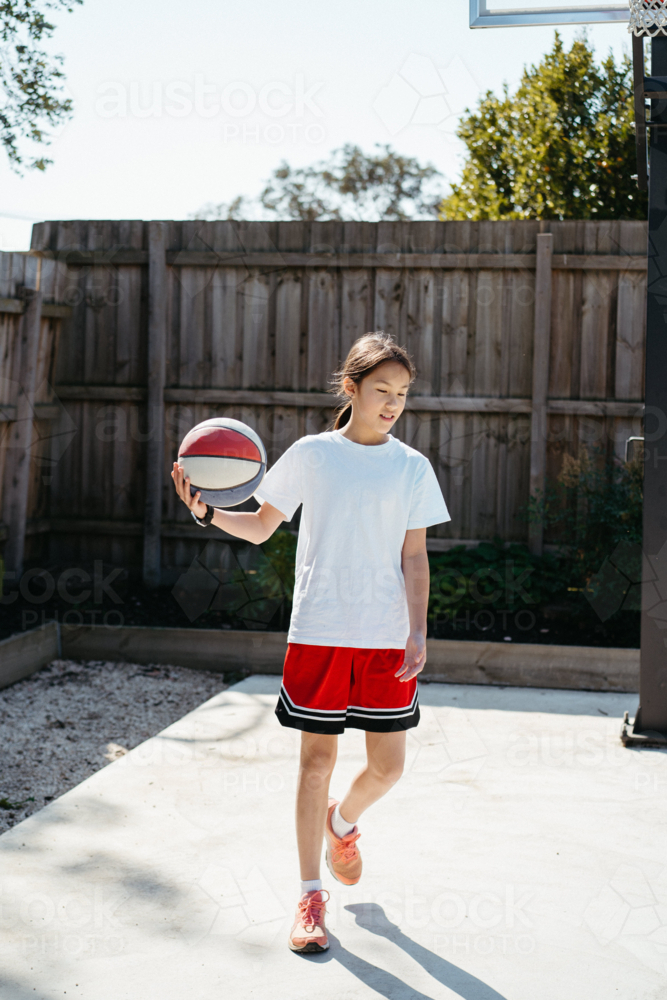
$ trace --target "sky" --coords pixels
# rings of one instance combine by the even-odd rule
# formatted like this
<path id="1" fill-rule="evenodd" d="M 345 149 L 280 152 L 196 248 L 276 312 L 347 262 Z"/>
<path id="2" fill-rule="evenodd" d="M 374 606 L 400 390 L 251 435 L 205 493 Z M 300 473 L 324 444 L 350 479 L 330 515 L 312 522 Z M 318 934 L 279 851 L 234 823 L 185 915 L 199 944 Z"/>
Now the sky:
<path id="1" fill-rule="evenodd" d="M 84 0 L 83 5 L 51 17 L 57 26 L 48 50 L 64 55 L 66 89 L 74 104 L 73 118 L 55 131 L 52 143 L 42 151 L 55 162 L 43 172 L 14 173 L 0 151 L 0 250 L 28 249 L 32 222 L 50 219 L 185 219 L 206 204 L 230 201 L 239 194 L 256 197 L 273 170 L 284 160 L 297 167 L 318 161 L 348 141 L 372 153 L 377 142 L 436 166 L 444 174 L 443 189 L 459 175 L 464 149 L 454 133 L 463 108 L 474 107 L 481 92 L 517 85 L 524 65 L 536 62 L 554 45 L 552 26 L 469 30 L 467 0 L 335 0 L 253 0 L 243 3 L 215 0 Z M 626 24 L 589 25 L 588 31 L 598 57 L 631 51 Z M 560 30 L 567 46 L 582 29 L 568 25 Z"/>

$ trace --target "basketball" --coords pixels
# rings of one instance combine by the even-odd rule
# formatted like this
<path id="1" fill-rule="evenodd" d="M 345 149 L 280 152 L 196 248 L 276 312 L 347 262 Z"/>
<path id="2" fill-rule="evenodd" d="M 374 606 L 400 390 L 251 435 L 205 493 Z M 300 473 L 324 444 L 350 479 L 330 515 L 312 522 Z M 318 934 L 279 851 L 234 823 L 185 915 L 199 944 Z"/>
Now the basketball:
<path id="1" fill-rule="evenodd" d="M 242 422 L 231 418 L 215 417 L 198 424 L 186 434 L 179 448 L 178 463 L 184 470 L 184 475 L 189 477 L 191 496 L 201 489 L 201 501 L 216 507 L 228 507 L 240 504 L 251 497 L 258 488 L 265 474 L 267 461 L 265 448 L 260 438 L 252 428 Z"/>

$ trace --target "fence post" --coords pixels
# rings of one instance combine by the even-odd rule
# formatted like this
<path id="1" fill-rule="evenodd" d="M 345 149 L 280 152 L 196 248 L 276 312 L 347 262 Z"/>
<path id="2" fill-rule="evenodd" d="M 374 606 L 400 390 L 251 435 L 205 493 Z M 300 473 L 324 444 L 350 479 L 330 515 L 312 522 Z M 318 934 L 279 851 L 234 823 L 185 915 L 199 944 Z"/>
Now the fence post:
<path id="1" fill-rule="evenodd" d="M 544 492 L 546 478 L 547 410 L 551 321 L 551 300 L 552 278 L 551 270 L 553 238 L 551 233 L 537 234 L 533 355 L 531 431 L 530 470 L 530 496 Z M 532 554 L 541 555 L 543 550 L 543 522 L 529 523 L 529 547 Z"/>
<path id="2" fill-rule="evenodd" d="M 149 255 L 148 276 L 148 351 L 147 420 L 146 495 L 144 529 L 143 572 L 143 583 L 149 587 L 159 587 L 161 567 L 161 533 L 164 445 L 164 391 L 166 367 L 167 304 L 166 224 L 161 222 L 148 222 L 148 251 Z"/>
<path id="3" fill-rule="evenodd" d="M 25 310 L 20 321 L 18 341 L 18 388 L 16 418 L 11 427 L 8 443 L 7 459 L 9 466 L 5 489 L 4 506 L 4 519 L 8 527 L 8 535 L 5 547 L 5 561 L 6 569 L 13 571 L 18 579 L 23 571 L 33 427 L 34 404 L 42 303 L 42 294 L 39 290 L 24 288 Z"/>

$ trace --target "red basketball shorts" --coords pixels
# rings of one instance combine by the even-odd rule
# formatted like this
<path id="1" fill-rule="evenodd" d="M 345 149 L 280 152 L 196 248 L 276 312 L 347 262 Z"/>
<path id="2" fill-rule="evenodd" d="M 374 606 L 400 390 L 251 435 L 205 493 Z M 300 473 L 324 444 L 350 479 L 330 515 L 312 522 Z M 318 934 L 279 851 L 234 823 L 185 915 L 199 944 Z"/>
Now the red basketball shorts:
<path id="1" fill-rule="evenodd" d="M 275 714 L 283 726 L 318 734 L 342 734 L 347 727 L 374 732 L 393 732 L 415 727 L 420 720 L 416 678 L 403 683 L 394 675 L 404 662 L 404 650 L 337 647 L 289 643 L 284 665 L 283 681 Z"/>

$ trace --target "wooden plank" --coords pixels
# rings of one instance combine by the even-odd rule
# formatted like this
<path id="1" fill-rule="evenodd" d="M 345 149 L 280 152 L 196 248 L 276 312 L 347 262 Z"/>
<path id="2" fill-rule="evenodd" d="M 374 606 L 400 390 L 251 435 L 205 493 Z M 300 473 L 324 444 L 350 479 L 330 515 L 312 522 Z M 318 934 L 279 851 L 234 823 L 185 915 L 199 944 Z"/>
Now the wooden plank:
<path id="1" fill-rule="evenodd" d="M 502 394 L 511 397 L 530 396 L 532 385 L 534 315 L 534 277 L 532 273 L 516 273 L 505 276 L 508 313 L 503 332 L 503 379 Z"/>
<path id="2" fill-rule="evenodd" d="M 558 689 L 637 692 L 639 677 L 639 649 L 581 647 L 532 644 L 429 639 L 427 643 L 428 662 L 424 673 L 427 680 L 462 684 L 495 685 Z M 268 632 L 136 626 L 109 627 L 85 624 L 77 627 L 68 626 L 62 629 L 62 655 L 75 660 L 107 660 L 142 664 L 167 663 L 194 669 L 222 672 L 237 668 L 250 669 L 254 674 L 281 675 L 288 636 L 283 632 Z"/>
<path id="3" fill-rule="evenodd" d="M 72 309 L 69 305 L 52 302 L 45 302 L 42 306 L 42 316 L 44 317 L 60 319 L 69 318 L 72 314 Z"/>
<path id="4" fill-rule="evenodd" d="M 577 386 L 578 382 L 581 316 L 581 290 L 582 274 L 577 272 L 553 272 L 552 279 L 552 318 L 549 369 L 549 396 L 560 398 L 569 397 L 576 398 L 577 393 L 573 386 L 573 368 L 577 371 Z"/>
<path id="5" fill-rule="evenodd" d="M 210 382 L 217 387 L 233 386 L 241 384 L 243 347 L 242 336 L 242 311 L 239 307 L 239 285 L 244 277 L 243 273 L 231 268 L 220 268 L 214 272 L 211 283 L 211 359 Z"/>
<path id="6" fill-rule="evenodd" d="M 318 271 L 310 276 L 308 284 L 308 328 L 307 351 L 307 389 L 325 391 L 329 385 L 332 374 L 339 366 L 342 360 L 340 346 L 340 309 L 338 276 L 328 271 Z"/>
<path id="7" fill-rule="evenodd" d="M 327 393 L 205 388 L 173 387 L 164 389 L 164 402 L 184 404 L 230 404 L 261 406 L 326 407 L 332 406 L 332 397 Z M 532 413 L 530 397 L 418 396 L 407 396 L 406 410 L 437 412 Z M 548 413 L 566 413 L 586 415 L 634 416 L 643 413 L 643 403 L 638 401 L 556 399 L 548 398 L 547 405 Z M 100 386 L 56 385 L 57 397 L 62 400 L 76 400 L 143 401 L 147 394 L 146 388 L 133 386 Z"/>
<path id="8" fill-rule="evenodd" d="M 72 309 L 70 305 L 54 302 L 43 302 L 42 309 L 42 316 L 52 318 L 69 318 L 72 313 Z M 23 299 L 13 298 L 0 298 L 0 313 L 17 314 L 21 314 L 24 312 L 25 304 Z"/>
<path id="9" fill-rule="evenodd" d="M 0 642 L 0 688 L 4 688 L 30 675 L 61 655 L 60 632 L 59 622 L 50 621 L 40 627 L 14 635 Z"/>
<path id="10" fill-rule="evenodd" d="M 281 632 L 238 631 L 214 629 L 166 628 L 139 626 L 121 626 L 111 629 L 104 626 L 83 625 L 78 627 L 67 626 L 62 629 L 63 655 L 69 658 L 83 660 L 106 659 L 122 662 L 139 663 L 169 663 L 194 669 L 208 670 L 219 673 L 233 669 L 250 667 L 254 673 L 280 674 L 286 651 L 286 634 Z M 201 535 L 207 530 L 199 528 Z"/>
<path id="11" fill-rule="evenodd" d="M 206 314 L 205 289 L 212 276 L 212 272 L 190 267 L 180 269 L 176 276 L 180 287 L 180 310 L 178 330 L 178 370 L 176 375 L 178 384 L 184 386 L 203 386 L 208 382 L 210 375 L 210 360 L 206 357 L 205 344 L 205 332 Z"/>
<path id="12" fill-rule="evenodd" d="M 506 436 L 504 493 L 502 507 L 503 517 L 498 526 L 499 533 L 505 540 L 524 541 L 526 532 L 526 525 L 520 514 L 527 501 L 530 487 L 529 479 L 530 457 L 530 418 L 526 415 L 508 415 L 505 430 Z"/>
<path id="13" fill-rule="evenodd" d="M 644 399 L 644 353 L 646 318 L 646 277 L 641 274 L 623 274 L 619 276 L 617 306 L 616 333 L 616 353 L 614 393 L 617 399 Z"/>
<path id="14" fill-rule="evenodd" d="M 145 278 L 140 267 L 127 267 L 117 272 L 115 283 L 116 299 L 115 371 L 107 373 L 120 385 L 130 385 L 145 381 L 146 375 L 145 321 L 142 305 L 142 283 Z"/>
<path id="15" fill-rule="evenodd" d="M 404 306 L 406 286 L 405 275 L 400 269 L 377 269 L 375 276 L 374 328 L 383 330 L 400 340 L 404 325 L 403 321 L 405 315 Z"/>
<path id="16" fill-rule="evenodd" d="M 468 356 L 472 335 L 470 327 L 470 276 L 466 271 L 457 270 L 443 276 L 442 292 L 441 371 L 439 392 L 446 395 L 467 396 L 473 388 L 468 379 Z"/>
<path id="17" fill-rule="evenodd" d="M 474 367 L 473 382 L 475 395 L 485 396 L 494 395 L 501 395 L 500 368 L 503 327 L 503 276 L 497 273 L 483 270 L 477 274 L 476 297 L 476 322 L 473 363 Z"/>
<path id="18" fill-rule="evenodd" d="M 492 537 L 496 528 L 496 514 L 497 492 L 496 486 L 498 450 L 496 446 L 497 418 L 476 413 L 471 415 L 469 425 L 471 436 L 469 444 L 469 460 L 470 490 L 468 502 L 470 524 L 468 533 L 480 537 Z"/>
<path id="19" fill-rule="evenodd" d="M 33 289 L 26 289 L 26 306 L 18 332 L 18 393 L 16 403 L 16 419 L 9 429 L 8 451 L 6 461 L 2 519 L 8 527 L 8 536 L 5 546 L 4 559 L 6 568 L 20 577 L 23 571 L 31 452 L 33 440 L 33 412 L 40 332 L 42 297 L 41 292 Z"/>
<path id="20" fill-rule="evenodd" d="M 435 324 L 435 274 L 431 271 L 420 271 L 416 273 L 410 272 L 406 275 L 406 298 L 405 325 L 403 335 L 399 332 L 397 338 L 408 350 L 417 369 L 417 377 L 410 388 L 411 396 L 423 395 L 430 396 L 437 392 L 437 387 L 433 384 L 435 349 L 434 340 Z"/>
<path id="21" fill-rule="evenodd" d="M 345 270 L 341 276 L 341 331 L 340 350 L 341 358 L 345 358 L 353 343 L 364 334 L 371 331 L 373 327 L 373 319 L 374 275 L 372 270 L 362 269 L 353 271 Z"/>
<path id="22" fill-rule="evenodd" d="M 535 324 L 534 328 L 530 465 L 529 487 L 531 496 L 544 493 L 546 480 L 547 406 L 547 396 L 549 377 L 548 369 L 550 346 L 552 278 L 551 265 L 553 238 L 551 234 L 544 233 L 537 236 L 537 263 L 535 283 Z M 543 549 L 543 524 L 532 522 L 529 526 L 529 547 L 534 554 L 541 554 Z"/>
<path id="23" fill-rule="evenodd" d="M 274 362 L 270 349 L 270 338 L 269 311 L 271 286 L 267 275 L 254 271 L 243 283 L 240 290 L 243 312 L 243 327 L 242 382 L 243 388 L 269 388 L 273 382 Z"/>
<path id="24" fill-rule="evenodd" d="M 275 325 L 275 388 L 281 390 L 288 390 L 292 387 L 298 386 L 300 361 L 299 350 L 300 346 L 303 276 L 300 271 L 286 273 L 278 279 L 276 290 Z"/>
<path id="25" fill-rule="evenodd" d="M 123 385 L 60 384 L 56 383 L 55 389 L 57 396 L 63 400 L 95 400 L 144 401 L 147 397 L 147 390 L 145 386 Z"/>
<path id="26" fill-rule="evenodd" d="M 132 248 L 117 247 L 89 249 L 65 246 L 58 249 L 49 249 L 31 250 L 32 254 L 43 258 L 56 260 L 63 263 L 69 268 L 91 266 L 116 267 L 124 265 L 149 265 L 149 251 Z"/>
<path id="27" fill-rule="evenodd" d="M 411 253 L 402 251 L 373 253 L 340 253 L 327 249 L 331 244 L 315 244 L 315 252 L 259 251 L 172 250 L 167 252 L 167 264 L 176 267 L 206 267 L 229 266 L 282 268 L 293 267 L 334 267 L 357 268 L 380 267 L 417 268 L 530 269 L 536 266 L 535 255 L 518 253 Z M 129 248 L 111 248 L 95 250 L 64 249 L 56 251 L 44 250 L 38 252 L 40 256 L 58 260 L 70 267 L 113 267 L 148 264 L 148 252 Z M 626 270 L 647 270 L 646 256 L 636 254 L 613 254 L 592 252 L 584 254 L 554 254 L 553 267 L 559 269 Z M 380 245 L 389 246 L 399 245 L 390 241 Z"/>
<path id="28" fill-rule="evenodd" d="M 181 251 L 176 255 L 168 254 L 168 264 L 175 266 L 229 266 L 282 268 L 299 267 L 370 268 L 483 269 L 535 269 L 536 259 L 534 254 L 480 253 L 467 254 L 443 253 L 422 254 L 416 253 L 349 253 L 323 252 L 319 249 L 312 253 L 281 253 L 213 254 L 209 251 Z M 582 270 L 647 271 L 645 255 L 577 254 L 554 255 L 553 267 L 557 269 Z"/>
<path id="29" fill-rule="evenodd" d="M 160 580 L 161 558 L 160 533 L 164 471 L 163 466 L 164 422 L 164 391 L 166 367 L 167 305 L 166 230 L 162 222 L 150 222 L 148 231 L 150 262 L 149 268 L 147 417 L 148 437 L 146 448 L 146 493 L 144 526 L 143 581 L 149 587 L 158 587 Z"/>
<path id="30" fill-rule="evenodd" d="M 615 283 L 612 275 L 603 273 L 584 275 L 583 288 L 581 339 L 581 358 L 580 379 L 577 394 L 578 398 L 584 399 L 591 398 L 603 399 L 607 396 L 609 344 L 609 327 L 612 316 L 615 316 L 614 299 Z"/>
<path id="31" fill-rule="evenodd" d="M 0 312 L 10 314 L 23 314 L 25 307 L 25 301 L 22 299 L 4 297 L 6 298 L 0 298 Z"/>
<path id="32" fill-rule="evenodd" d="M 644 404 L 640 401 L 632 402 L 609 400 L 556 400 L 550 399 L 547 405 L 548 413 L 553 414 L 567 414 L 585 416 L 611 416 L 615 417 L 632 416 L 642 416 L 644 411 Z"/>
<path id="33" fill-rule="evenodd" d="M 466 460 L 465 416 L 461 414 L 449 414 L 437 417 L 437 424 L 434 433 L 433 466 L 451 517 L 451 521 L 436 526 L 435 531 L 436 536 L 453 536 L 460 537 L 465 519 L 464 484 L 464 474 L 468 464 Z"/>

